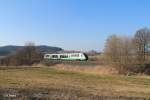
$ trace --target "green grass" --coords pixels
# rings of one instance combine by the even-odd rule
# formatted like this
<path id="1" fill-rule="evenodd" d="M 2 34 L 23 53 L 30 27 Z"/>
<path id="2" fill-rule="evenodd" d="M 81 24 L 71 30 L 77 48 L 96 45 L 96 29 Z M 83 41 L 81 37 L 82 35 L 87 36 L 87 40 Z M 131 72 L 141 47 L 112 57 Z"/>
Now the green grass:
<path id="1" fill-rule="evenodd" d="M 86 93 L 97 95 L 109 95 L 114 96 L 112 95 L 119 96 L 139 96 L 146 97 L 150 96 L 150 77 L 148 76 L 126 76 L 116 75 L 110 76 L 100 75 L 86 74 L 74 72 L 59 70 L 51 68 L 31 68 L 29 69 L 16 69 L 0 70 L 0 87 L 6 88 L 10 87 L 10 88 L 14 87 L 21 88 L 49 88 L 64 89 L 79 90 Z"/>

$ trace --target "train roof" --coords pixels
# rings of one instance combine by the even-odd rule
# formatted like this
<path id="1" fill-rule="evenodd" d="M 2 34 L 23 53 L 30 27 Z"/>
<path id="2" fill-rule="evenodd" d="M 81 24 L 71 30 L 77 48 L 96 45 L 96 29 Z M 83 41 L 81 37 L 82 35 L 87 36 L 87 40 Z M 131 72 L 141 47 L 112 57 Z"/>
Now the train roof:
<path id="1" fill-rule="evenodd" d="M 71 52 L 73 53 L 69 52 L 71 53 L 44 53 L 47 54 L 78 54 L 82 53 L 83 54 L 82 52 Z"/>
<path id="2" fill-rule="evenodd" d="M 81 51 L 69 50 L 66 50 L 62 51 L 57 52 L 59 53 L 83 53 Z"/>
<path id="3" fill-rule="evenodd" d="M 52 52 L 54 53 L 50 52 L 46 52 L 45 54 L 58 54 L 71 53 L 85 53 L 81 51 L 69 50 L 62 50 L 64 51 Z"/>

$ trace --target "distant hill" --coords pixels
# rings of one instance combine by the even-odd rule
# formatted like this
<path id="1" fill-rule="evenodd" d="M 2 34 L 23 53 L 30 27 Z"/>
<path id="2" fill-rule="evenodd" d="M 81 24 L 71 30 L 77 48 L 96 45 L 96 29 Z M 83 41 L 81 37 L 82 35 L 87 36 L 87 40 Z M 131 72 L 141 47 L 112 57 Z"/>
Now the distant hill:
<path id="1" fill-rule="evenodd" d="M 15 52 L 19 49 L 23 48 L 25 46 L 19 46 L 10 45 L 6 46 L 1 46 L 0 49 L 0 56 L 4 56 Z M 50 52 L 51 53 L 60 51 L 64 50 L 62 48 L 49 46 L 43 45 L 39 45 L 41 46 L 36 46 L 37 50 L 38 50 L 42 53 Z"/>

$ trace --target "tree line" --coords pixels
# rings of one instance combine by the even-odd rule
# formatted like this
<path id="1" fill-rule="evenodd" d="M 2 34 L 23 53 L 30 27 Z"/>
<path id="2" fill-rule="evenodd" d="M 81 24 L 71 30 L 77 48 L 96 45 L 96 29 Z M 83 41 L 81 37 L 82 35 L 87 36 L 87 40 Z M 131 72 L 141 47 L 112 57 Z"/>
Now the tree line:
<path id="1" fill-rule="evenodd" d="M 150 74 L 150 28 L 142 28 L 144 29 L 140 29 L 135 33 L 134 37 L 125 36 L 115 35 L 115 34 L 108 37 L 106 41 L 104 50 L 104 54 L 106 58 L 106 61 L 110 64 L 116 67 L 118 70 L 120 74 L 138 73 L 146 73 Z"/>

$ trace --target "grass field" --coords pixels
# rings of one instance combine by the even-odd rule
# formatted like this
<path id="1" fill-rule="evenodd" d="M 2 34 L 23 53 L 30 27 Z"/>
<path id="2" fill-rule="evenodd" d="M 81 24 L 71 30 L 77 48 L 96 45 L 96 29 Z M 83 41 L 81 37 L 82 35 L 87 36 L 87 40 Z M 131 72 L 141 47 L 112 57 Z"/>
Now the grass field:
<path id="1" fill-rule="evenodd" d="M 40 68 L 34 68 L 18 69 L 14 69 L 0 70 L 0 87 L 3 88 L 24 88 L 28 89 L 29 88 L 47 88 L 61 89 L 65 89 L 79 91 L 85 95 L 91 94 L 94 95 L 98 95 L 115 96 L 119 96 L 138 97 L 149 97 L 150 95 L 150 77 L 148 76 L 130 76 L 110 75 L 97 75 L 85 73 L 73 72 L 69 71 L 59 70 L 52 68 L 42 67 Z"/>

